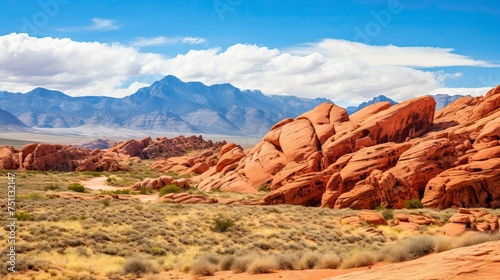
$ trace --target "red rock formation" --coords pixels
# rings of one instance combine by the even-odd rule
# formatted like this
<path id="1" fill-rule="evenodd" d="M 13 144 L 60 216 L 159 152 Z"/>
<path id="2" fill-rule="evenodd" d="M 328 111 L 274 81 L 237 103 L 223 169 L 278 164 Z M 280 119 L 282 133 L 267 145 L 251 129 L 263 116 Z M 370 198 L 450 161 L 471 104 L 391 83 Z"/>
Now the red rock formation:
<path id="1" fill-rule="evenodd" d="M 20 169 L 42 171 L 47 171 L 51 170 L 56 171 L 107 171 L 130 170 L 127 166 L 121 163 L 125 159 L 118 154 L 97 150 L 91 151 L 84 149 L 66 145 L 48 144 L 30 144 L 23 147 L 22 150 L 16 150 L 11 147 L 6 147 L 0 148 L 0 168 L 5 169 Z"/>
<path id="2" fill-rule="evenodd" d="M 23 147 L 20 151 L 16 150 L 12 147 L 0 147 L 0 169 L 22 169 L 44 171 L 50 170 L 61 171 L 116 171 L 120 170 L 127 171 L 131 169 L 126 164 L 132 159 L 166 157 L 174 155 L 184 155 L 189 151 L 204 149 L 211 150 L 198 154 L 198 159 L 190 159 L 183 167 L 176 171 L 181 171 L 195 173 L 202 173 L 208 170 L 209 166 L 215 164 L 217 149 L 223 146 L 226 142 L 218 142 L 206 141 L 200 136 L 192 136 L 188 137 L 181 136 L 170 139 L 164 137 L 153 140 L 149 137 L 139 140 L 130 140 L 118 143 L 108 150 L 90 150 L 67 145 L 49 144 L 30 144 Z"/>
<path id="3" fill-rule="evenodd" d="M 200 180 L 199 188 L 208 191 L 218 188 L 231 191 L 256 192 L 261 185 L 269 185 L 272 192 L 259 203 L 264 204 L 282 203 L 363 209 L 384 205 L 389 208 L 403 208 L 407 200 L 420 198 L 425 206 L 441 208 L 456 206 L 477 206 L 498 207 L 500 203 L 500 170 L 498 165 L 500 152 L 500 86 L 487 93 L 485 97 L 464 97 L 435 113 L 435 101 L 429 96 L 420 97 L 392 106 L 388 103 L 379 103 L 366 107 L 349 117 L 342 108 L 326 103 L 292 120 L 287 118 L 273 126 L 260 143 L 247 153 L 244 157 L 240 154 L 228 164 L 226 154 L 236 146 L 228 146 L 219 158 L 221 166 Z"/>
<path id="4" fill-rule="evenodd" d="M 133 190 L 138 190 L 142 188 L 159 190 L 166 185 L 175 185 L 183 189 L 188 189 L 190 185 L 190 181 L 189 180 L 185 178 L 173 179 L 173 177 L 169 176 L 161 176 L 157 178 L 147 178 L 140 182 L 135 183 L 132 187 Z"/>
<path id="5" fill-rule="evenodd" d="M 143 159 L 151 159 L 177 157 L 185 155 L 188 151 L 197 150 L 201 150 L 211 148 L 219 148 L 226 144 L 225 141 L 213 143 L 211 140 L 205 141 L 200 134 L 200 136 L 193 136 L 195 135 L 187 137 L 181 136 L 173 138 L 169 138 L 163 137 L 153 140 L 149 137 L 139 140 L 129 140 L 124 142 L 120 142 L 114 145 L 110 150 L 112 152 L 124 154 Z"/>

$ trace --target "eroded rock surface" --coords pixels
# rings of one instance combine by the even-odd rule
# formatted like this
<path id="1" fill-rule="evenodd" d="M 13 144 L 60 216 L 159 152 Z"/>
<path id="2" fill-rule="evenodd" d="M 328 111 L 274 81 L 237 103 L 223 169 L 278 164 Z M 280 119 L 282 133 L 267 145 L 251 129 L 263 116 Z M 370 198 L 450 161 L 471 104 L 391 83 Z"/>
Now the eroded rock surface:
<path id="1" fill-rule="evenodd" d="M 341 108 L 331 103 L 324 103 L 294 119 L 286 119 L 273 126 L 260 143 L 249 151 L 235 150 L 235 146 L 228 147 L 226 152 L 217 158 L 217 168 L 201 178 L 198 187 L 206 192 L 216 189 L 231 191 L 256 192 L 264 185 L 272 191 L 261 200 L 261 204 L 285 204 L 319 205 L 337 208 L 370 209 L 380 205 L 390 208 L 403 208 L 409 199 L 420 199 L 425 206 L 438 208 L 457 207 L 500 207 L 500 102 L 500 85 L 482 97 L 464 97 L 435 113 L 435 100 L 429 95 L 406 101 L 393 106 L 388 103 L 378 103 L 367 107 L 350 116 Z M 228 154 L 232 150 L 236 155 Z"/>

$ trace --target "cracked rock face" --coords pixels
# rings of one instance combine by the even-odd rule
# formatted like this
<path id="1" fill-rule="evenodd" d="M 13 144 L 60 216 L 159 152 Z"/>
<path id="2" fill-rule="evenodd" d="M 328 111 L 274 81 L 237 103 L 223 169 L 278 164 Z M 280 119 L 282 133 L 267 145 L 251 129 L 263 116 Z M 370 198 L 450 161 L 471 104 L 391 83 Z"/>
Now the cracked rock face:
<path id="1" fill-rule="evenodd" d="M 273 126 L 260 143 L 240 158 L 240 153 L 232 162 L 231 169 L 223 174 L 215 172 L 201 180 L 199 187 L 205 190 L 219 189 L 230 191 L 256 192 L 265 184 L 272 191 L 259 202 L 265 204 L 293 204 L 321 206 L 340 208 L 368 209 L 381 205 L 392 208 L 403 208 L 407 200 L 420 199 L 425 206 L 439 208 L 456 207 L 500 207 L 500 85 L 482 97 L 464 97 L 435 113 L 435 100 L 430 95 L 412 99 L 393 106 L 386 102 L 371 105 L 350 116 L 342 108 L 330 103 L 324 103 L 294 119 L 286 119 Z"/>

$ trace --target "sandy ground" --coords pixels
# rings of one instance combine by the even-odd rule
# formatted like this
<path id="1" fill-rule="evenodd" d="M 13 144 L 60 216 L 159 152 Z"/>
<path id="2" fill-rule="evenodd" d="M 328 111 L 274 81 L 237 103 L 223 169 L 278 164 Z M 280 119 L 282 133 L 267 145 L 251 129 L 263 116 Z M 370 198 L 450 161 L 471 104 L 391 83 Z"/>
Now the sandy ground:
<path id="1" fill-rule="evenodd" d="M 385 267 L 386 263 L 378 263 L 372 266 L 367 267 L 348 269 L 323 269 L 301 270 L 280 270 L 267 274 L 254 274 L 242 273 L 236 274 L 230 271 L 216 272 L 214 276 L 197 277 L 197 278 L 190 274 L 187 274 L 176 271 L 163 272 L 158 274 L 158 279 L 180 279 L 219 280 L 226 280 L 230 279 L 239 280 L 310 280 L 320 280 L 355 272 L 367 272 L 373 268 Z"/>
<path id="2" fill-rule="evenodd" d="M 103 190 L 107 191 L 118 190 L 123 190 L 128 188 L 111 186 L 107 185 L 107 178 L 105 177 L 98 177 L 87 181 L 82 181 L 81 184 L 86 188 L 93 190 Z M 146 194 L 142 195 L 135 195 L 133 196 L 139 199 L 143 202 L 150 202 L 155 200 L 158 198 L 158 194 Z"/>

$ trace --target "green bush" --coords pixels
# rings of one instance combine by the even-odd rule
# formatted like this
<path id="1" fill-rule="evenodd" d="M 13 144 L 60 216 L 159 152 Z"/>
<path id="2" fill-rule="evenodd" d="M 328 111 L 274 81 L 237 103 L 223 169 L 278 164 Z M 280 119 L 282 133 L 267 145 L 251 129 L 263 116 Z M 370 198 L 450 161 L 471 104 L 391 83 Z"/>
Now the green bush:
<path id="1" fill-rule="evenodd" d="M 409 209 L 418 209 L 423 208 L 423 206 L 420 200 L 418 199 L 411 199 L 406 201 L 406 208 Z"/>
<path id="2" fill-rule="evenodd" d="M 100 202 L 106 207 L 110 205 L 110 200 L 109 199 L 105 199 Z"/>
<path id="3" fill-rule="evenodd" d="M 153 191 L 154 190 L 144 187 L 140 187 L 139 192 L 141 194 L 151 194 Z"/>
<path id="4" fill-rule="evenodd" d="M 235 223 L 233 219 L 220 215 L 218 215 L 212 219 L 212 225 L 211 230 L 217 232 L 223 232 L 227 231 L 230 227 L 234 226 Z"/>
<path id="5" fill-rule="evenodd" d="M 68 190 L 71 190 L 77 192 L 81 192 L 81 193 L 85 192 L 85 188 L 82 184 L 78 183 L 73 183 L 68 186 Z"/>
<path id="6" fill-rule="evenodd" d="M 381 211 L 381 213 L 385 220 L 390 220 L 394 218 L 394 214 L 392 209 L 385 209 Z"/>
<path id="7" fill-rule="evenodd" d="M 385 205 L 380 205 L 376 207 L 375 207 L 374 211 L 375 210 L 381 213 L 385 220 L 388 220 L 393 219 L 394 214 L 392 209 L 387 209 Z"/>
<path id="8" fill-rule="evenodd" d="M 51 190 L 55 190 L 59 188 L 57 185 L 50 184 L 52 185 L 46 185 L 44 188 L 45 191 Z"/>
<path id="9" fill-rule="evenodd" d="M 161 197 L 167 194 L 172 193 L 179 193 L 184 192 L 184 190 L 176 185 L 172 184 L 164 186 L 161 190 L 160 188 L 159 197 Z"/>
<path id="10" fill-rule="evenodd" d="M 258 189 L 259 192 L 270 192 L 270 189 L 268 185 L 261 185 Z"/>
<path id="11" fill-rule="evenodd" d="M 16 212 L 14 216 L 14 217 L 18 219 L 16 220 L 23 221 L 30 221 L 31 219 L 31 218 L 30 214 L 26 212 L 20 211 L 21 212 Z"/>

